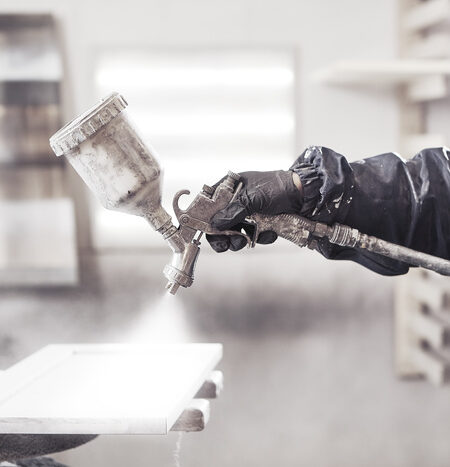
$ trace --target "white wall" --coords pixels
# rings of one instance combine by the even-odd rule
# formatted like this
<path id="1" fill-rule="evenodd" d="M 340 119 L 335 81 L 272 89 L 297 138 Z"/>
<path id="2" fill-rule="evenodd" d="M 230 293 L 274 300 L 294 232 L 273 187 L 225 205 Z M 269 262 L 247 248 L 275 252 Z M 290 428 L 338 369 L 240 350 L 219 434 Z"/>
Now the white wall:
<path id="1" fill-rule="evenodd" d="M 328 146 L 347 155 L 352 160 L 398 149 L 398 111 L 394 93 L 322 86 L 312 81 L 311 74 L 319 68 L 339 59 L 351 59 L 390 58 L 396 56 L 397 42 L 397 0 L 380 0 L 376 2 L 353 0 L 130 0 L 126 2 L 103 0 L 0 0 L 0 8 L 4 11 L 53 11 L 60 19 L 68 55 L 68 77 L 66 97 L 68 120 L 94 103 L 92 79 L 93 75 L 92 66 L 98 49 L 128 46 L 162 48 L 166 47 L 265 46 L 293 46 L 297 51 L 297 149 L 292 159 L 310 144 Z M 80 245 L 86 246 L 90 244 L 86 218 L 83 188 L 77 176 L 70 174 L 77 193 L 77 220 Z M 205 171 L 205 182 L 210 179 Z"/>
<path id="2" fill-rule="evenodd" d="M 33 10 L 53 10 L 62 19 L 69 55 L 70 86 L 73 91 L 74 114 L 92 104 L 91 77 L 91 64 L 96 48 L 128 46 L 151 47 L 191 46 L 288 45 L 298 49 L 298 75 L 300 85 L 298 91 L 298 151 L 308 144 L 328 145 L 355 158 L 395 149 L 397 145 L 397 119 L 396 104 L 388 93 L 372 94 L 363 91 L 329 88 L 313 84 L 310 79 L 311 72 L 332 61 L 344 58 L 389 58 L 396 55 L 397 18 L 395 0 L 381 0 L 374 2 L 355 0 L 221 0 L 129 0 L 125 2 L 101 0 L 43 0 L 39 2 L 31 0 L 1 0 L 0 8 L 16 11 Z"/>
<path id="3" fill-rule="evenodd" d="M 125 8 L 124 2 L 96 1 L 94 5 L 86 0 L 79 2 L 71 29 L 71 49 L 79 52 L 73 59 L 73 68 L 78 77 L 75 87 L 79 111 L 88 104 L 90 80 L 89 57 L 97 46 L 113 47 L 123 45 L 156 47 L 175 46 L 272 45 L 295 45 L 298 49 L 298 74 L 300 86 L 298 91 L 299 147 L 310 144 L 328 145 L 357 157 L 391 149 L 396 145 L 397 120 L 395 104 L 387 94 L 369 96 L 364 92 L 325 88 L 312 84 L 309 78 L 312 71 L 334 60 L 342 58 L 389 58 L 396 54 L 396 20 L 394 0 L 383 0 L 376 2 L 317 0 L 302 1 L 296 0 L 233 0 L 225 2 L 216 0 L 162 1 L 128 1 Z M 76 29 L 82 29 L 82 34 L 76 35 Z"/>

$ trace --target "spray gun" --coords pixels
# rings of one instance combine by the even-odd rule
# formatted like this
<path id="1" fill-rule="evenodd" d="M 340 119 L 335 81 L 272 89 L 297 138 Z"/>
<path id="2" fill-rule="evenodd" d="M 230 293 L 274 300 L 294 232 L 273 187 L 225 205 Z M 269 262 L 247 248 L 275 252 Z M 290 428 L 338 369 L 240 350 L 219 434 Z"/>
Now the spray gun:
<path id="1" fill-rule="evenodd" d="M 113 93 L 88 111 L 69 123 L 50 138 L 50 145 L 57 156 L 64 155 L 88 186 L 97 196 L 104 207 L 141 216 L 167 241 L 173 252 L 172 262 L 163 269 L 168 282 L 167 289 L 174 295 L 180 286 L 189 287 L 193 284 L 195 266 L 200 250 L 200 240 L 203 234 L 242 235 L 250 247 L 254 247 L 260 232 L 270 230 L 301 247 L 306 246 L 314 248 L 318 238 L 327 238 L 331 243 L 352 248 L 364 249 L 378 254 L 436 271 L 450 276 L 450 261 L 423 253 L 364 234 L 349 226 L 337 224 L 331 226 L 292 214 L 272 215 L 254 214 L 245 220 L 254 226 L 252 237 L 235 231 L 218 231 L 212 228 L 211 220 L 215 213 L 223 209 L 237 197 L 243 186 L 239 175 L 231 172 L 215 187 L 205 186 L 184 211 L 178 205 L 180 196 L 191 193 L 187 190 L 180 190 L 174 197 L 173 208 L 179 224 L 178 228 L 174 225 L 170 216 L 161 204 L 161 171 L 154 148 L 144 143 L 128 117 L 126 109 L 127 103 L 119 93 Z"/>
<path id="2" fill-rule="evenodd" d="M 175 195 L 173 207 L 180 226 L 175 227 L 170 216 L 161 204 L 161 171 L 154 148 L 144 143 L 131 122 L 125 110 L 127 103 L 121 95 L 113 93 L 98 104 L 59 130 L 50 140 L 50 145 L 57 156 L 65 155 L 68 160 L 84 181 L 97 196 L 105 208 L 126 212 L 144 217 L 156 231 L 162 235 L 173 251 L 172 262 L 165 267 L 164 273 L 168 280 L 167 287 L 170 293 L 175 294 L 179 287 L 190 287 L 193 282 L 195 265 L 200 251 L 200 239 L 203 233 L 218 234 L 236 234 L 236 232 L 220 232 L 210 227 L 210 221 L 214 214 L 234 200 L 242 186 L 239 182 L 239 176 L 230 172 L 215 189 L 205 185 L 186 210 L 182 210 L 178 205 L 179 198 L 184 194 L 189 194 L 189 190 L 182 190 Z M 248 240 L 247 235 L 241 234 Z"/>

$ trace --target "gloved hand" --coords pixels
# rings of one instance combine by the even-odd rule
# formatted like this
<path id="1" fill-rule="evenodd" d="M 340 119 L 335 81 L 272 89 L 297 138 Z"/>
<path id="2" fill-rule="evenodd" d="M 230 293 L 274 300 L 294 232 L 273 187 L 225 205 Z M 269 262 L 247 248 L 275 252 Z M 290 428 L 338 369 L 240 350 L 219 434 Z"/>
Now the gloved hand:
<path id="1" fill-rule="evenodd" d="M 251 237 L 254 227 L 250 224 L 244 222 L 245 218 L 254 213 L 273 215 L 284 213 L 300 213 L 302 199 L 300 179 L 291 171 L 277 170 L 279 171 L 258 172 L 254 171 L 239 173 L 243 186 L 235 201 L 222 210 L 215 214 L 211 221 L 212 227 L 219 230 L 235 230 L 239 232 L 243 230 Z M 208 242 L 215 251 L 220 253 L 229 250 L 236 251 L 241 249 L 247 244 L 244 237 L 237 235 L 206 235 Z M 257 243 L 264 244 L 272 244 L 277 238 L 277 234 L 271 230 L 259 233 Z"/>

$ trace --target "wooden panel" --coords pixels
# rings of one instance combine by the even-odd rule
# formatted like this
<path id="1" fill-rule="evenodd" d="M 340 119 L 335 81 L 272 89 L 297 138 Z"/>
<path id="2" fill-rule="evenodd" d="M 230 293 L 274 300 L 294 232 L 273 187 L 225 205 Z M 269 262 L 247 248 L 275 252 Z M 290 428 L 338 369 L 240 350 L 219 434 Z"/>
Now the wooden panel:
<path id="1" fill-rule="evenodd" d="M 436 75 L 450 76 L 450 60 L 428 60 L 398 59 L 397 60 L 361 61 L 346 61 L 338 62 L 326 68 L 315 73 L 314 77 L 317 81 L 331 84 L 354 85 L 384 86 L 401 84 L 411 82 L 419 78 Z"/>
<path id="2" fill-rule="evenodd" d="M 418 3 L 415 7 L 411 8 L 409 12 L 406 16 L 403 24 L 406 29 L 410 31 L 418 31 L 435 25 L 450 19 L 450 0 L 426 0 Z"/>
<path id="3" fill-rule="evenodd" d="M 449 289 L 448 278 L 427 271 L 412 269 L 407 275 L 398 279 L 396 291 L 395 316 L 395 333 L 396 367 L 397 373 L 401 376 L 423 376 L 436 385 L 447 384 L 450 380 L 450 316 L 448 312 L 448 303 L 445 298 Z"/>
<path id="4" fill-rule="evenodd" d="M 0 31 L 7 46 L 0 48 L 0 79 L 6 81 L 55 81 L 61 79 L 63 71 L 61 59 L 57 45 L 56 29 L 53 19 L 50 15 L 28 14 L 0 14 Z"/>
<path id="5" fill-rule="evenodd" d="M 414 275 L 416 276 L 411 276 L 409 289 L 411 296 L 421 304 L 426 306 L 429 310 L 438 313 L 446 310 L 447 304 L 447 298 L 450 294 L 450 281 L 441 281 L 434 275 L 429 277 L 420 275 Z"/>
<path id="6" fill-rule="evenodd" d="M 56 345 L 47 347 L 2 373 L 0 389 L 0 433 L 128 434 L 166 434 L 191 402 L 193 397 L 221 358 L 222 348 L 220 344 L 187 344 L 183 345 L 142 346 L 124 345 Z"/>
<path id="7" fill-rule="evenodd" d="M 447 79 L 441 75 L 435 75 L 419 79 L 408 85 L 407 94 L 408 99 L 413 102 L 422 102 L 445 98 L 448 92 Z"/>
<path id="8" fill-rule="evenodd" d="M 450 57 L 450 34 L 446 33 L 433 33 L 428 36 L 419 38 L 410 43 L 407 50 L 408 56 L 418 58 L 446 58 Z"/>
<path id="9" fill-rule="evenodd" d="M 412 312 L 409 323 L 411 331 L 413 331 L 417 338 L 425 341 L 435 348 L 443 347 L 449 345 L 450 341 L 450 324 L 441 319 L 439 316 L 435 316 L 431 314 L 420 311 L 416 312 Z"/>
<path id="10" fill-rule="evenodd" d="M 402 377 L 414 377 L 420 375 L 420 371 L 414 363 L 411 357 L 411 350 L 417 342 L 411 330 L 409 325 L 411 314 L 419 312 L 420 308 L 416 300 L 413 299 L 410 293 L 409 282 L 410 276 L 418 272 L 414 270 L 407 275 L 396 278 L 395 303 L 395 332 L 394 336 L 395 356 L 395 366 L 397 374 Z"/>
<path id="11" fill-rule="evenodd" d="M 0 168 L 0 200 L 28 200 L 56 198 L 63 198 L 68 196 L 64 170 L 62 167 L 50 165 L 22 165 L 20 166 L 5 166 Z"/>
<path id="12" fill-rule="evenodd" d="M 418 346 L 411 349 L 411 359 L 414 365 L 422 375 L 424 375 L 429 381 L 435 385 L 441 385 L 449 382 L 450 372 L 450 363 L 436 352 L 430 349 L 423 348 Z"/>

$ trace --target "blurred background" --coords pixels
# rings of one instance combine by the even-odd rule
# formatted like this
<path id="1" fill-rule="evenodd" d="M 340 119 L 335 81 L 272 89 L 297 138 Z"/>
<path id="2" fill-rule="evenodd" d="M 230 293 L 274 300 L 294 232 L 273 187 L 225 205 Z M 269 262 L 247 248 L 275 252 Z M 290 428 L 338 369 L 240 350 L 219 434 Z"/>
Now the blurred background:
<path id="1" fill-rule="evenodd" d="M 104 210 L 69 166 L 52 154 L 47 139 L 62 125 L 114 90 L 125 95 L 130 113 L 144 138 L 159 153 L 164 172 L 163 204 L 169 210 L 174 192 L 187 187 L 194 192 L 222 177 L 228 171 L 286 169 L 309 144 L 328 146 L 353 160 L 395 150 L 407 159 L 422 148 L 450 144 L 450 101 L 447 90 L 450 67 L 450 1 L 362 0 L 130 0 L 121 3 L 102 0 L 0 0 L 0 362 L 2 370 L 49 343 L 153 342 L 158 341 L 223 342 L 225 391 L 213 405 L 212 418 L 204 432 L 184 435 L 181 448 L 181 466 L 213 466 L 447 466 L 450 461 L 450 408 L 446 348 L 449 327 L 445 324 L 447 283 L 437 278 L 415 273 L 400 280 L 382 277 L 347 262 L 334 263 L 282 241 L 273 246 L 218 256 L 203 244 L 194 286 L 159 305 L 164 289 L 163 266 L 171 259 L 168 247 L 141 219 Z M 103 437 L 55 458 L 74 467 L 174 465 L 175 434 L 162 437 Z M 436 352 L 425 352 L 420 344 L 426 339 Z"/>

